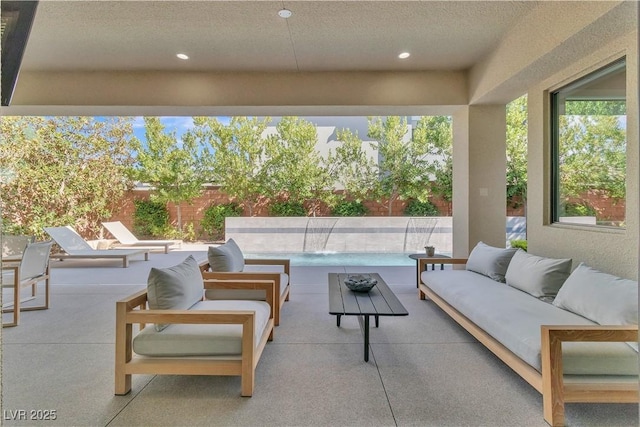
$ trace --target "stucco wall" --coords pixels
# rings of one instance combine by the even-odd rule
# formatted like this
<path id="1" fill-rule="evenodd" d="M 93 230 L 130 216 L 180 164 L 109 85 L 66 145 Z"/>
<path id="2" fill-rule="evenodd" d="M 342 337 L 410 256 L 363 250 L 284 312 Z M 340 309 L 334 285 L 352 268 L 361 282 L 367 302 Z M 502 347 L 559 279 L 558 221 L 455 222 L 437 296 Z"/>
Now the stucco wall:
<path id="1" fill-rule="evenodd" d="M 452 243 L 452 217 L 446 217 L 301 217 L 286 218 L 268 217 L 262 218 L 227 218 L 225 237 L 234 239 L 244 251 L 256 253 L 293 252 L 307 252 L 388 253 L 423 252 L 426 245 L 434 245 L 439 253 L 451 253 Z"/>
<path id="2" fill-rule="evenodd" d="M 574 259 L 574 266 L 581 261 L 601 270 L 636 280 L 638 276 L 639 197 L 638 136 L 638 69 L 637 32 L 633 32 L 612 42 L 531 88 L 528 98 L 529 118 L 528 156 L 529 162 L 528 205 L 528 230 L 529 252 L 558 257 L 570 257 Z M 589 72 L 609 63 L 623 55 L 627 57 L 627 158 L 626 229 L 614 229 L 574 226 L 562 224 L 550 224 L 550 196 L 549 109 L 548 92 L 564 85 Z"/>

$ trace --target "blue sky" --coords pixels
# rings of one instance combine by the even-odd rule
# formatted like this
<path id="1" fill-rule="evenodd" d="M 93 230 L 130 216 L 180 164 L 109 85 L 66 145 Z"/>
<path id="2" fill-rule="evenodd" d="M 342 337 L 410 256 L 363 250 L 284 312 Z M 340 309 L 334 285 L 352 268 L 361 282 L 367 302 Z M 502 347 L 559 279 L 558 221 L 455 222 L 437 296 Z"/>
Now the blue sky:
<path id="1" fill-rule="evenodd" d="M 169 116 L 165 117 L 159 117 L 161 122 L 165 127 L 165 132 L 168 133 L 175 132 L 178 142 L 180 143 L 182 139 L 182 135 L 193 126 L 193 120 L 191 116 Z M 142 116 L 134 118 L 133 124 L 134 134 L 140 141 L 144 142 L 146 141 L 145 134 L 144 121 Z M 222 116 L 216 118 L 221 122 L 226 124 L 230 122 L 230 117 Z"/>

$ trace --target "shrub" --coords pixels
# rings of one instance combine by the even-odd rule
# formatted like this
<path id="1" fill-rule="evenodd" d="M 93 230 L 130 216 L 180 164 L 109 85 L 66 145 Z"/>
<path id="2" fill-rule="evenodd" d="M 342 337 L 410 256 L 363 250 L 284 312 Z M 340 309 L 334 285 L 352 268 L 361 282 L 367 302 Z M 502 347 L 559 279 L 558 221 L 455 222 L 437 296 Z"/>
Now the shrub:
<path id="1" fill-rule="evenodd" d="M 135 233 L 140 236 L 164 236 L 167 228 L 169 228 L 169 214 L 165 204 L 148 200 L 135 200 L 134 222 L 133 226 Z"/>
<path id="2" fill-rule="evenodd" d="M 527 240 L 515 239 L 514 240 L 510 240 L 510 246 L 513 248 L 519 248 L 525 251 L 527 251 Z"/>
<path id="3" fill-rule="evenodd" d="M 563 209 L 561 209 L 560 216 L 596 216 L 596 210 L 592 206 L 585 202 L 580 203 L 568 203 L 564 204 Z"/>
<path id="4" fill-rule="evenodd" d="M 227 203 L 225 204 L 213 205 L 213 204 L 206 208 L 201 224 L 203 232 L 209 235 L 213 240 L 224 240 L 225 234 L 225 217 L 234 217 L 241 216 L 243 212 L 243 209 L 235 203 Z"/>
<path id="5" fill-rule="evenodd" d="M 423 202 L 414 199 L 409 202 L 406 207 L 404 213 L 407 216 L 439 216 L 440 214 L 439 210 L 434 204 L 429 201 Z"/>
<path id="6" fill-rule="evenodd" d="M 175 226 L 167 224 L 165 228 L 161 230 L 158 234 L 167 239 L 176 239 L 188 241 L 194 241 L 196 235 L 194 226 L 192 221 L 184 224 L 182 230 Z"/>
<path id="7" fill-rule="evenodd" d="M 368 212 L 367 208 L 363 204 L 362 202 L 354 201 L 350 201 L 344 200 L 339 202 L 332 210 L 332 215 L 336 216 L 347 217 L 365 216 Z"/>
<path id="8" fill-rule="evenodd" d="M 273 203 L 270 207 L 270 214 L 273 216 L 287 217 L 300 216 L 306 216 L 306 212 L 302 204 L 298 202 L 286 201 L 278 201 Z"/>

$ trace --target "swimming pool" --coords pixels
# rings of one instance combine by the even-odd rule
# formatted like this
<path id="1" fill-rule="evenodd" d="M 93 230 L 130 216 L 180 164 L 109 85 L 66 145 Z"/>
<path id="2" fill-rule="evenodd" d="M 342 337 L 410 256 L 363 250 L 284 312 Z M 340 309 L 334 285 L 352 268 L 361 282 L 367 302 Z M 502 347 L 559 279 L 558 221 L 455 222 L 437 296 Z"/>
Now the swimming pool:
<path id="1" fill-rule="evenodd" d="M 307 252 L 305 253 L 266 253 L 246 254 L 246 258 L 288 258 L 291 262 L 291 266 L 416 266 L 416 261 L 408 257 L 409 253 L 348 253 L 326 252 Z"/>

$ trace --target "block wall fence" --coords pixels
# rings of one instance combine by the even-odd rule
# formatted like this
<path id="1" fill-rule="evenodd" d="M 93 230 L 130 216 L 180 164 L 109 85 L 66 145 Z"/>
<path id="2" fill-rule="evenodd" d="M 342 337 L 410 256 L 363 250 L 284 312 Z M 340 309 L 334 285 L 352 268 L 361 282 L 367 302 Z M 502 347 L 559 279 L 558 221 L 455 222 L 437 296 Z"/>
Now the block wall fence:
<path id="1" fill-rule="evenodd" d="M 200 197 L 195 199 L 190 203 L 181 203 L 182 224 L 193 223 L 198 238 L 207 238 L 199 234 L 202 228 L 200 224 L 206 209 L 211 205 L 229 203 L 231 199 L 217 186 L 208 186 Z M 115 210 L 111 221 L 121 221 L 127 228 L 132 229 L 135 209 L 134 200 L 149 199 L 150 191 L 143 189 L 135 189 L 126 193 L 119 207 Z M 387 207 L 373 201 L 362 202 L 368 210 L 368 216 L 380 217 L 388 215 Z M 451 216 L 451 203 L 441 199 L 435 198 L 431 202 L 438 208 L 441 216 Z M 269 200 L 265 199 L 258 204 L 254 211 L 254 216 L 261 217 L 268 217 Z M 407 202 L 398 200 L 392 204 L 392 216 L 403 216 Z M 168 209 L 171 223 L 177 221 L 177 208 L 175 204 L 169 202 Z M 321 207 L 317 213 L 318 216 L 330 216 L 330 210 L 326 207 Z M 248 216 L 248 212 L 243 213 Z"/>
<path id="2" fill-rule="evenodd" d="M 200 222 L 207 207 L 213 204 L 222 204 L 231 202 L 229 197 L 216 186 L 208 186 L 200 197 L 196 198 L 190 203 L 181 203 L 183 224 L 193 223 L 197 238 L 205 238 L 209 237 L 202 234 Z M 133 219 L 135 210 L 134 199 L 148 199 L 150 195 L 149 190 L 135 189 L 126 193 L 111 219 L 115 221 L 121 221 L 128 229 L 133 229 Z M 598 212 L 605 213 L 607 218 L 614 221 L 623 219 L 625 214 L 625 203 L 611 199 L 604 198 L 597 194 L 589 194 L 586 199 Z M 511 217 L 525 216 L 524 207 L 519 199 L 512 199 L 506 206 L 506 216 Z M 377 217 L 387 216 L 387 208 L 379 203 L 372 201 L 365 201 L 364 204 L 369 212 L 368 216 Z M 451 203 L 439 198 L 432 198 L 431 202 L 437 207 L 441 216 L 452 216 Z M 268 217 L 268 200 L 263 200 L 255 209 L 254 216 L 261 217 Z M 403 216 L 407 201 L 395 201 L 392 207 L 392 216 Z M 169 218 L 173 224 L 177 219 L 177 207 L 172 203 L 168 203 Z M 316 215 L 321 216 L 331 216 L 328 208 L 324 207 Z"/>

